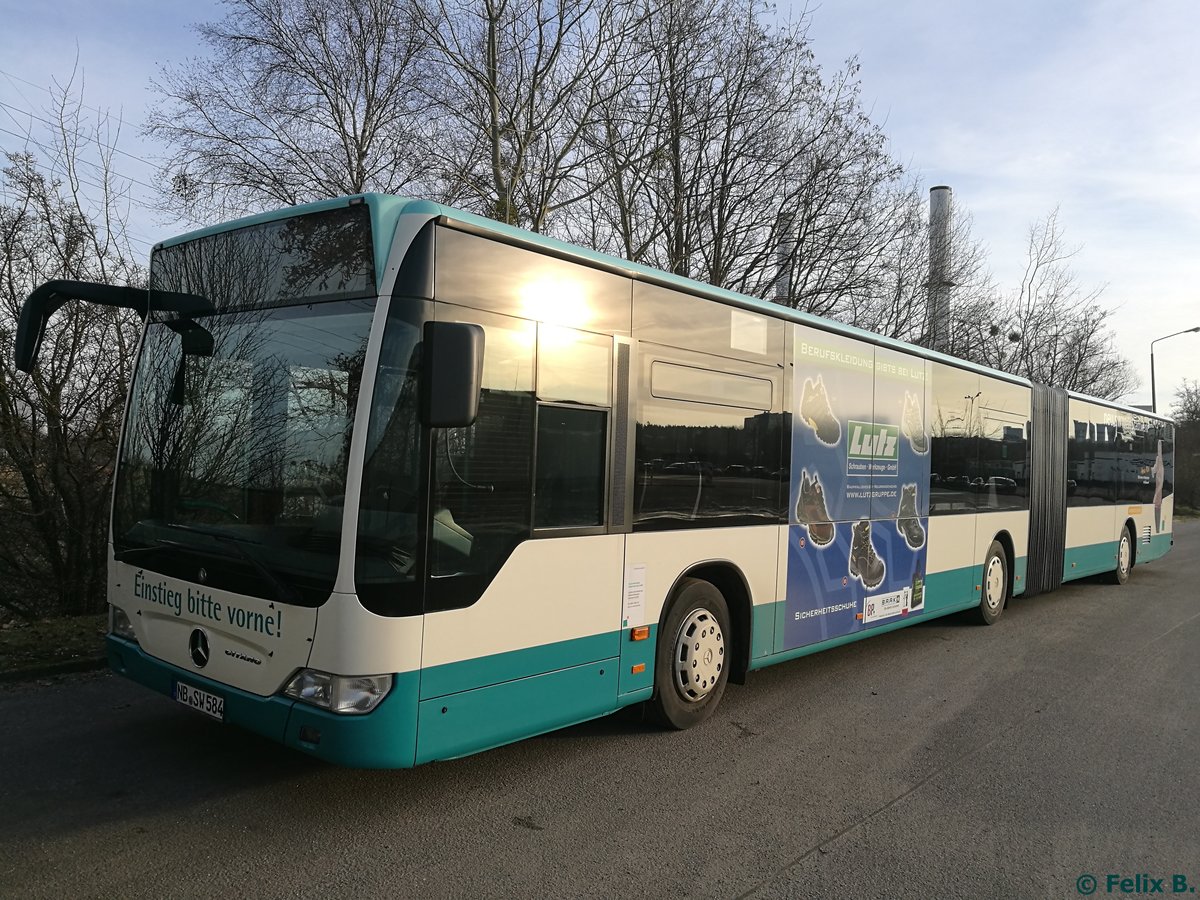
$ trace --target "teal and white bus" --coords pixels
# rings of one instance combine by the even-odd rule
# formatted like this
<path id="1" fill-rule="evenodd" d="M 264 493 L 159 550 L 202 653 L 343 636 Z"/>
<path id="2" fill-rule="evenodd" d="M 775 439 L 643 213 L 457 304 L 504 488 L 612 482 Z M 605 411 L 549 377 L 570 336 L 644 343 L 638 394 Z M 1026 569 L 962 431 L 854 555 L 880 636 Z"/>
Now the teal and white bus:
<path id="1" fill-rule="evenodd" d="M 48 282 L 29 296 L 17 334 L 18 365 L 32 369 L 48 316 L 70 299 L 137 308 L 145 319 L 116 471 L 111 526 L 109 661 L 114 671 L 210 716 L 343 766 L 400 767 L 453 758 L 644 703 L 668 727 L 687 728 L 711 716 L 730 680 L 743 681 L 750 670 L 968 609 L 993 624 L 1013 596 L 1052 590 L 1065 580 L 1107 572 L 1118 582 L 1171 547 L 1173 431 L 1169 420 L 1043 385 L 422 201 L 370 194 L 283 210 L 183 235 L 154 247 L 148 290 L 71 282 Z"/>

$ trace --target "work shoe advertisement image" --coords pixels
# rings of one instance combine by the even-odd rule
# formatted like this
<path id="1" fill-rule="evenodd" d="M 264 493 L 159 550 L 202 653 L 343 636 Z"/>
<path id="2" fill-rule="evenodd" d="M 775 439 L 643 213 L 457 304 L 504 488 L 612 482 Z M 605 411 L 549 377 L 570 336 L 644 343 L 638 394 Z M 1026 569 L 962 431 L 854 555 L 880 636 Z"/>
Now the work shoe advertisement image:
<path id="1" fill-rule="evenodd" d="M 793 379 L 802 414 L 793 419 L 789 545 L 784 649 L 792 649 L 894 621 L 923 611 L 930 466 L 925 363 L 889 349 L 813 329 L 800 328 L 795 345 Z"/>

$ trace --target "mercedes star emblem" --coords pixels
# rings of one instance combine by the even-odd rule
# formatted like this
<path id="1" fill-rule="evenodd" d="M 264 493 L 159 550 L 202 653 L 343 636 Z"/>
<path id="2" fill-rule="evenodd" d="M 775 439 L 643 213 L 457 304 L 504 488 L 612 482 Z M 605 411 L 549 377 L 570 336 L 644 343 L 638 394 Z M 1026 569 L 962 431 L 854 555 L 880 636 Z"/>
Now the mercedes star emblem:
<path id="1" fill-rule="evenodd" d="M 202 668 L 207 664 L 210 654 L 209 642 L 206 633 L 201 629 L 197 628 L 192 631 L 189 641 L 189 645 L 190 655 L 194 665 L 198 668 Z"/>
<path id="2" fill-rule="evenodd" d="M 199 568 L 198 579 L 200 583 L 207 583 L 208 574 L 205 568 Z"/>

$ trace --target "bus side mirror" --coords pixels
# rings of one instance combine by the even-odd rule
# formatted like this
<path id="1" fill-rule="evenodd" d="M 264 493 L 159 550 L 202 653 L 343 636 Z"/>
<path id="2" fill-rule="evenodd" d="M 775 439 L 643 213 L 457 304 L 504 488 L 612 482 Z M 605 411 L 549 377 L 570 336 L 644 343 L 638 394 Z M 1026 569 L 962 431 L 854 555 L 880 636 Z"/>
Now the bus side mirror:
<path id="1" fill-rule="evenodd" d="M 17 369 L 27 373 L 31 372 L 34 368 L 49 318 L 55 311 L 67 301 L 67 297 L 39 289 L 34 291 L 22 306 L 18 323 L 14 345 L 14 356 Z"/>
<path id="2" fill-rule="evenodd" d="M 423 424 L 430 427 L 464 427 L 472 425 L 477 418 L 483 371 L 484 329 L 475 323 L 426 322 L 424 328 L 422 357 L 421 418 Z"/>

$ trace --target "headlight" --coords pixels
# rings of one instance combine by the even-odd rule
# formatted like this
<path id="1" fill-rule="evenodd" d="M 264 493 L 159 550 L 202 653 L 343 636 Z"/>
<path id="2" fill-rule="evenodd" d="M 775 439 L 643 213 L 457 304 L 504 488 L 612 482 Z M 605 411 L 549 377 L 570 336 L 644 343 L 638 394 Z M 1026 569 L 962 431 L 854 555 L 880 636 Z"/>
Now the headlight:
<path id="1" fill-rule="evenodd" d="M 137 637 L 135 633 L 131 622 L 128 616 L 123 609 L 115 606 L 110 606 L 110 632 L 114 635 L 131 641 L 137 644 Z"/>
<path id="2" fill-rule="evenodd" d="M 377 706 L 392 688 L 393 675 L 347 676 L 334 675 L 313 669 L 301 669 L 291 678 L 284 690 L 286 696 L 341 714 L 361 714 L 369 712 Z"/>

